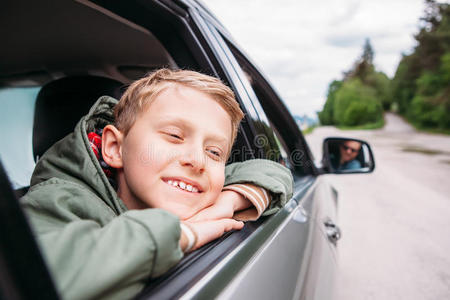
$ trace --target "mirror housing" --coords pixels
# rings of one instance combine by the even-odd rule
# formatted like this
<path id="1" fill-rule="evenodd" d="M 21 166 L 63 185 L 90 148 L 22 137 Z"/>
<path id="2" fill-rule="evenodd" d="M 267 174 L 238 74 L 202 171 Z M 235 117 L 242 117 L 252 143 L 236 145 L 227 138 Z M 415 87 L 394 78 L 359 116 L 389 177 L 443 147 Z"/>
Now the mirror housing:
<path id="1" fill-rule="evenodd" d="M 322 159 L 323 173 L 343 174 L 362 173 L 371 173 L 375 168 L 375 162 L 372 150 L 369 144 L 362 140 L 350 138 L 334 137 L 327 137 L 323 143 L 323 157 Z"/>

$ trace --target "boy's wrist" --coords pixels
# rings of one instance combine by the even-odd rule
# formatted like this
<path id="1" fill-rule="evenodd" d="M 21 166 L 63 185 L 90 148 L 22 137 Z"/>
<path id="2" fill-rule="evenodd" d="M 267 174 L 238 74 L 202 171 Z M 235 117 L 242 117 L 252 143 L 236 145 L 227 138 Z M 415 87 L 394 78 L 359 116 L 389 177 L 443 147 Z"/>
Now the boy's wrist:
<path id="1" fill-rule="evenodd" d="M 225 193 L 229 196 L 227 196 L 231 201 L 233 205 L 233 210 L 236 211 L 242 210 L 251 206 L 251 202 L 241 194 L 238 192 L 231 190 L 227 190 L 222 192 Z"/>
<path id="2" fill-rule="evenodd" d="M 183 252 L 185 253 L 190 251 L 194 248 L 197 243 L 198 238 L 196 233 L 191 226 L 190 226 L 185 223 L 180 223 L 181 230 L 180 241 L 180 246 Z"/>
<path id="3" fill-rule="evenodd" d="M 187 245 L 187 238 L 183 231 L 182 230 L 180 234 L 180 238 L 179 245 L 180 247 L 183 252 Z"/>

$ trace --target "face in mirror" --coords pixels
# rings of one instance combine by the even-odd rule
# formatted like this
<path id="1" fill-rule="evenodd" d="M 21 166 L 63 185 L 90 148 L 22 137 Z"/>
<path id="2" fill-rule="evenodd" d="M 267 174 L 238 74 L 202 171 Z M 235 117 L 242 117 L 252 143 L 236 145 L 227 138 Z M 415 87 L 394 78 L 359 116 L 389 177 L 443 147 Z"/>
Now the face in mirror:
<path id="1" fill-rule="evenodd" d="M 360 140 L 344 138 L 327 138 L 324 142 L 324 164 L 330 173 L 365 173 L 372 172 L 374 168 L 374 161 L 372 152 L 368 143 Z"/>

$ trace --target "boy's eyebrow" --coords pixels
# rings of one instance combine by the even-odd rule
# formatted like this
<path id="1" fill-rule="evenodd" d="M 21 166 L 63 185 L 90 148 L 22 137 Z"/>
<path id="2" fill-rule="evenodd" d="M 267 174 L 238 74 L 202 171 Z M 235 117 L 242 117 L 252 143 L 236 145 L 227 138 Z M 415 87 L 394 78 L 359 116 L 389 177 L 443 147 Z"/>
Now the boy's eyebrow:
<path id="1" fill-rule="evenodd" d="M 185 119 L 181 117 L 161 117 L 160 125 L 174 124 L 188 130 L 192 130 L 195 127 L 193 123 L 189 120 Z M 209 133 L 208 138 L 212 139 L 218 142 L 222 142 L 226 145 L 225 146 L 229 144 L 229 139 L 225 136 L 214 134 L 210 134 Z"/>

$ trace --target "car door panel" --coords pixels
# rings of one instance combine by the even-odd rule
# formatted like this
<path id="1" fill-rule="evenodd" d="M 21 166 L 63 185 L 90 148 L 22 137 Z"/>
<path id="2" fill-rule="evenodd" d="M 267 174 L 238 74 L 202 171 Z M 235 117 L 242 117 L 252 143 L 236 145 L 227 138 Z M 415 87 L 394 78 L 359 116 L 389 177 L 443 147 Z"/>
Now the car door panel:
<path id="1" fill-rule="evenodd" d="M 310 217 L 314 223 L 315 232 L 313 235 L 312 248 L 308 257 L 309 265 L 306 271 L 306 276 L 298 279 L 298 289 L 294 299 L 331 299 L 333 294 L 334 282 L 334 276 L 337 268 L 336 255 L 336 247 L 329 239 L 326 233 L 325 228 L 324 220 L 335 220 L 336 210 L 334 194 L 330 188 L 329 184 L 320 177 L 318 177 L 311 189 L 309 196 L 299 200 L 302 207 L 308 212 Z"/>
<path id="2" fill-rule="evenodd" d="M 317 204 L 317 197 L 322 196 L 315 193 L 321 189 L 314 178 L 308 181 L 298 179 L 296 192 L 293 201 L 289 202 L 284 209 L 288 214 L 283 222 L 240 271 L 238 274 L 220 294 L 218 299 L 330 299 L 332 291 L 335 263 L 328 240 L 320 228 L 321 224 L 316 219 L 320 208 Z"/>

